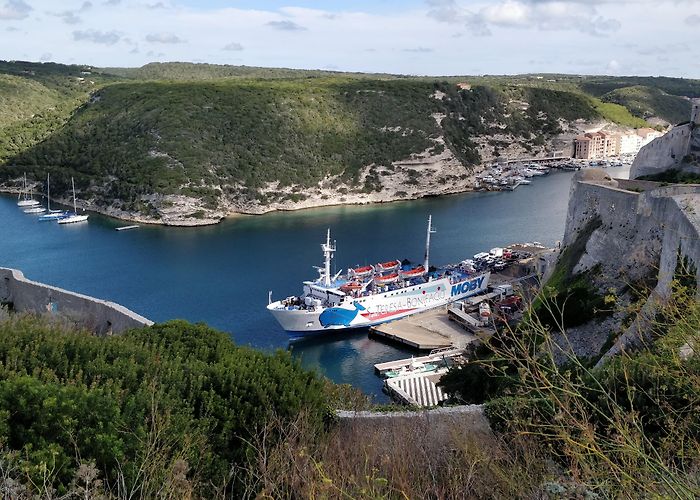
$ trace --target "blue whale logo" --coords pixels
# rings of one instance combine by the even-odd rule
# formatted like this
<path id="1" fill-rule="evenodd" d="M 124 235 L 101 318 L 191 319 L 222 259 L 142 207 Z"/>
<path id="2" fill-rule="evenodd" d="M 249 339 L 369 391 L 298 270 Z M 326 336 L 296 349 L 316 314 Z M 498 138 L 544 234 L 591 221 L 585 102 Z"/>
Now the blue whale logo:
<path id="1" fill-rule="evenodd" d="M 324 328 L 332 326 L 342 326 L 349 327 L 351 323 L 356 317 L 360 311 L 364 311 L 366 308 L 356 302 L 353 302 L 354 310 L 336 307 L 329 308 L 323 311 L 319 317 L 319 321 Z"/>

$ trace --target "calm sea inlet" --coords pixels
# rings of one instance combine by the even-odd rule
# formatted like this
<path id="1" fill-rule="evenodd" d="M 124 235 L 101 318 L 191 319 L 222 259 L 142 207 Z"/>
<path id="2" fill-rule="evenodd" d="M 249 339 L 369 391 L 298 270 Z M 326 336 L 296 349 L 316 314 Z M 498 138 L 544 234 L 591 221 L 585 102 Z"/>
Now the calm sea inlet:
<path id="1" fill-rule="evenodd" d="M 353 384 L 382 402 L 381 382 L 373 373 L 373 364 L 412 355 L 409 351 L 368 339 L 366 331 L 350 334 L 337 334 L 289 345 L 286 334 L 266 311 L 269 289 L 277 299 L 300 292 L 302 281 L 318 276 L 312 266 L 321 264 L 320 244 L 328 227 L 337 243 L 336 269 L 397 259 L 422 262 L 427 218 L 430 213 L 437 231 L 432 240 L 431 263 L 438 265 L 460 261 L 482 251 L 516 242 L 537 241 L 553 246 L 563 235 L 572 172 L 561 172 L 538 178 L 512 192 L 466 194 L 370 206 L 343 206 L 233 218 L 215 226 L 193 228 L 141 227 L 135 230 L 118 232 L 113 229 L 126 223 L 94 214 L 87 224 L 63 226 L 50 222 L 42 222 L 18 209 L 15 197 L 0 196 L 0 266 L 21 269 L 28 278 L 108 300 L 115 301 L 157 322 L 178 318 L 205 323 L 229 333 L 236 342 L 266 350 L 290 348 L 305 366 L 317 369 L 336 382 Z M 610 174 L 627 178 L 628 168 L 613 168 Z"/>

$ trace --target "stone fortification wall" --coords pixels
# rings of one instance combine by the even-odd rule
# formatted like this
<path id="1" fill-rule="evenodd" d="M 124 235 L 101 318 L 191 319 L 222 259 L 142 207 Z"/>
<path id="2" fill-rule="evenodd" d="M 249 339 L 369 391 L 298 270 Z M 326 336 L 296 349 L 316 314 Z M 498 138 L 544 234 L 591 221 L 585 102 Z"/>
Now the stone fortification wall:
<path id="1" fill-rule="evenodd" d="M 9 305 L 14 311 L 58 315 L 87 328 L 100 335 L 117 334 L 127 329 L 152 325 L 153 322 L 118 304 L 83 295 L 26 279 L 21 271 L 5 268 L 0 268 L 0 302 Z"/>
<path id="2" fill-rule="evenodd" d="M 700 185 L 675 185 L 662 187 L 659 183 L 653 190 L 651 183 L 645 183 L 646 192 L 626 191 L 620 187 L 634 187 L 634 183 L 613 180 L 601 173 L 597 178 L 591 178 L 589 173 L 581 172 L 574 177 L 570 195 L 563 246 L 567 246 L 574 242 L 580 232 L 591 220 L 600 219 L 602 225 L 591 234 L 586 246 L 586 250 L 575 271 L 582 271 L 600 263 L 612 279 L 626 278 L 633 279 L 653 271 L 659 275 L 659 292 L 667 287 L 675 269 L 679 248 L 682 256 L 688 257 L 697 266 L 700 262 Z"/>
<path id="3" fill-rule="evenodd" d="M 700 168 L 686 163 L 684 159 L 690 152 L 692 142 L 698 139 L 696 135 L 700 133 L 700 129 L 693 122 L 677 126 L 660 138 L 655 139 L 640 150 L 633 163 L 630 172 L 630 178 L 635 179 L 642 176 L 656 174 L 671 169 L 700 172 Z"/>
<path id="4" fill-rule="evenodd" d="M 653 186 L 645 183 L 647 190 L 642 193 L 621 189 L 622 185 L 630 188 L 636 185 L 611 179 L 601 171 L 582 171 L 575 176 L 572 183 L 563 246 L 571 245 L 591 221 L 598 219 L 601 223 L 590 235 L 585 246 L 585 251 L 574 268 L 576 273 L 597 267 L 595 283 L 601 293 L 607 293 L 610 288 L 621 291 L 640 280 L 654 279 L 656 285 L 645 305 L 640 320 L 635 322 L 618 336 L 614 346 L 603 359 L 639 342 L 646 334 L 646 321 L 651 321 L 659 305 L 669 298 L 678 259 L 687 257 L 696 267 L 696 280 L 700 291 L 700 186 L 690 185 Z M 588 329 L 581 329 L 582 335 L 590 335 L 595 325 Z M 605 325 L 610 330 L 615 326 Z M 596 334 L 596 338 L 607 338 Z"/>

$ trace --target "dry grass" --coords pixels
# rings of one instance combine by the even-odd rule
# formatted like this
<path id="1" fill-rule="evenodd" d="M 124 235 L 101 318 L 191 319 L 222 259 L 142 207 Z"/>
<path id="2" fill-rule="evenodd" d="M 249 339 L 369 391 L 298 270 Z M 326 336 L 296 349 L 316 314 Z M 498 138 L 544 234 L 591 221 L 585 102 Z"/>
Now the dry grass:
<path id="1" fill-rule="evenodd" d="M 546 474 L 545 462 L 528 440 L 518 439 L 507 442 L 489 433 L 473 432 L 458 418 L 437 422 L 421 417 L 382 418 L 345 420 L 329 432 L 321 435 L 302 416 L 290 426 L 272 422 L 258 432 L 254 446 L 257 453 L 247 469 L 238 471 L 241 477 L 245 477 L 250 498 L 380 498 L 395 499 L 505 498 L 530 497 L 534 495 Z"/>

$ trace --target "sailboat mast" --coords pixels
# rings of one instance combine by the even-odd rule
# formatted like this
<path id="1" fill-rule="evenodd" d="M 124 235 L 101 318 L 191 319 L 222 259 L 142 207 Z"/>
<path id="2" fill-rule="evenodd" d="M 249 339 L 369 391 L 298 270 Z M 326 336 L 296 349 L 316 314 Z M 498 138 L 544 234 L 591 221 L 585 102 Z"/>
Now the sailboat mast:
<path id="1" fill-rule="evenodd" d="M 50 179 L 49 177 L 50 175 L 47 171 L 47 212 L 50 213 Z"/>
<path id="2" fill-rule="evenodd" d="M 77 208 L 76 199 L 74 182 L 74 178 L 73 177 L 71 178 L 72 182 L 72 186 L 74 202 L 74 214 L 78 215 L 77 214 Z"/>
<path id="3" fill-rule="evenodd" d="M 427 232 L 426 237 L 426 244 L 425 253 L 424 268 L 427 273 L 429 270 L 429 260 L 430 242 L 431 234 L 434 234 L 436 231 L 432 227 L 432 215 L 429 215 L 428 222 Z"/>

